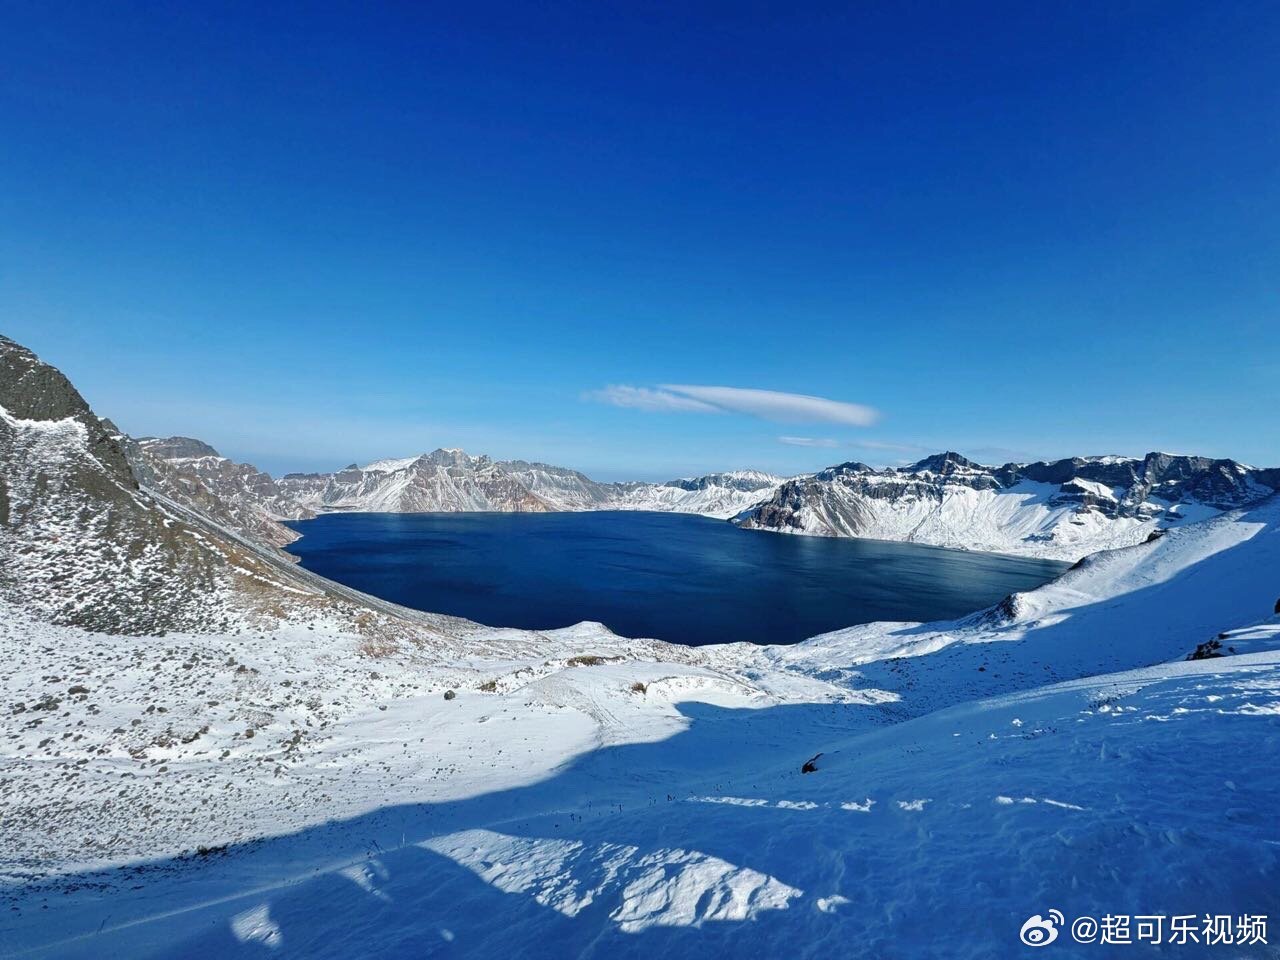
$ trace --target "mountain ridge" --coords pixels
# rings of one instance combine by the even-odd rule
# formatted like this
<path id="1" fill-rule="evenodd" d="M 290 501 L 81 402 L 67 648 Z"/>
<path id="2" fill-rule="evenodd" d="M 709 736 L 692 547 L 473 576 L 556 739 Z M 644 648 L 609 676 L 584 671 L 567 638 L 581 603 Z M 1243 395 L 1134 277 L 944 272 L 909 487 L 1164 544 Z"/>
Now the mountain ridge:
<path id="1" fill-rule="evenodd" d="M 306 508 L 319 512 L 427 512 L 446 511 L 548 512 L 564 510 L 653 510 L 696 513 L 727 519 L 764 497 L 786 479 L 757 471 L 728 471 L 658 483 L 636 481 L 603 483 L 579 471 L 535 461 L 495 460 L 486 454 L 472 455 L 456 448 L 440 448 L 414 457 L 378 459 L 363 466 L 353 464 L 332 473 L 288 473 L 276 481 L 280 488 Z"/>
<path id="2" fill-rule="evenodd" d="M 987 467 L 948 450 L 906 466 L 875 469 L 855 460 L 785 482 L 770 498 L 732 518 L 740 527 L 822 536 L 866 537 L 1075 560 L 1096 550 L 1131 545 L 1164 529 L 1262 501 L 1280 488 L 1280 470 L 1249 467 L 1232 460 L 1152 452 L 1142 457 L 1094 456 Z"/>
<path id="3" fill-rule="evenodd" d="M 136 637 L 164 636 L 178 630 L 203 636 L 320 620 L 369 637 L 391 635 L 421 638 L 453 619 L 422 614 L 369 598 L 300 570 L 256 525 L 264 516 L 239 513 L 240 503 L 227 503 L 195 473 L 182 473 L 146 449 L 150 446 L 122 434 L 110 420 L 98 417 L 66 376 L 26 348 L 0 335 L 0 599 L 51 625 Z M 204 453 L 209 445 L 183 437 L 183 452 L 201 452 L 195 461 L 222 460 L 234 478 L 265 476 L 254 468 Z M 210 462 L 203 469 L 225 469 Z"/>
<path id="4" fill-rule="evenodd" d="M 121 439 L 136 472 L 161 490 L 251 538 L 282 548 L 299 535 L 281 522 L 328 512 L 529 512 L 631 510 L 692 513 L 730 521 L 744 528 L 809 535 L 874 538 L 1074 561 L 1097 550 L 1128 545 L 1170 527 L 1256 502 L 1280 487 L 1280 469 L 1256 468 L 1228 459 L 1156 452 L 1139 457 L 1102 455 L 987 466 L 948 449 L 904 466 L 876 468 L 855 460 L 789 479 L 753 470 L 726 471 L 662 482 L 599 482 L 576 470 L 535 461 L 499 459 L 445 447 L 410 457 L 380 459 L 331 472 L 288 473 L 276 480 L 256 468 L 220 457 L 211 445 L 189 437 Z"/>
<path id="5" fill-rule="evenodd" d="M 301 536 L 280 521 L 312 518 L 316 513 L 282 490 L 271 476 L 250 464 L 236 462 L 223 456 L 208 443 L 189 437 L 156 438 L 152 437 L 130 438 L 106 420 L 139 482 L 254 542 L 282 548 Z"/>

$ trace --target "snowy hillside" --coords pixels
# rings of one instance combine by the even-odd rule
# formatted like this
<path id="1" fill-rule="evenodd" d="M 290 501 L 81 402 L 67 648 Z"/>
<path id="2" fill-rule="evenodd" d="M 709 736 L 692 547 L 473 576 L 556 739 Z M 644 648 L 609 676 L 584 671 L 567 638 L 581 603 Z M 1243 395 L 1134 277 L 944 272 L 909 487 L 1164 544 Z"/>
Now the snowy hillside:
<path id="1" fill-rule="evenodd" d="M 349 628 L 375 637 L 387 624 L 389 606 L 367 597 L 353 603 L 353 592 L 295 568 L 283 554 L 216 523 L 202 507 L 140 484 L 110 422 L 98 418 L 64 375 L 9 339 L 0 337 L 0 597 L 39 620 L 127 636 L 161 636 L 176 630 L 215 632 L 250 629 L 314 617 L 335 617 Z M 448 621 L 397 610 L 391 615 L 397 630 L 412 636 L 422 623 L 434 626 Z M 232 509 L 219 501 L 209 512 L 215 515 Z"/>
<path id="2" fill-rule="evenodd" d="M 757 471 L 745 470 L 716 473 L 694 478 L 675 480 L 659 484 L 619 484 L 609 508 L 694 513 L 726 520 L 768 497 L 784 482 L 784 478 Z"/>
<path id="3" fill-rule="evenodd" d="M 36 644 L 3 643 L 19 655 L 2 697 L 22 697 L 36 670 L 56 672 L 62 702 L 6 744 L 7 942 L 36 956 L 279 956 L 336 957 L 458 952 L 467 956 L 813 955 L 982 957 L 1012 955 L 1025 920 L 1057 908 L 1070 919 L 1117 914 L 1195 915 L 1277 915 L 1280 868 L 1269 813 L 1278 778 L 1261 759 L 1280 747 L 1280 621 L 1255 612 L 1275 589 L 1280 530 L 1271 506 L 1123 552 L 1008 606 L 955 624 L 886 625 L 786 649 L 700 648 L 671 663 L 671 649 L 612 638 L 592 624 L 546 634 L 488 630 L 465 644 L 403 645 L 363 657 L 326 626 L 224 638 L 175 636 L 147 645 L 31 623 L 13 612 L 0 621 Z M 1186 643 L 1219 634 L 1224 658 L 1185 661 Z M 1093 676 L 1095 668 L 1165 660 L 1166 664 Z M 1247 943 L 1234 956 L 1269 955 Z"/>
<path id="4" fill-rule="evenodd" d="M 51 621 L 119 632 L 153 633 L 217 620 L 220 612 L 204 598 L 216 594 L 220 575 L 232 562 L 203 540 L 199 533 L 164 513 L 142 495 L 121 451 L 104 426 L 61 374 L 6 338 L 0 338 L 0 571 L 0 595 Z"/>
<path id="5" fill-rule="evenodd" d="M 1000 694 L 1062 679 L 1122 671 L 1191 654 L 1200 644 L 1220 638 L 1223 654 L 1254 652 L 1261 635 L 1252 628 L 1274 616 L 1280 603 L 1280 496 L 1273 496 L 1258 505 L 1169 531 L 1154 541 L 1091 556 L 1054 581 L 1033 591 L 1013 594 L 994 607 L 954 622 L 915 624 L 872 623 L 826 634 L 793 646 L 747 650 L 748 660 L 816 676 L 836 666 L 849 671 L 846 682 L 858 687 L 895 689 L 894 713 L 918 715 L 965 700 Z"/>
<path id="6" fill-rule="evenodd" d="M 920 542 L 941 546 L 1075 560 L 1092 552 L 1140 543 L 1155 531 L 1201 520 L 1229 509 L 1258 502 L 1280 488 L 1280 470 L 1259 470 L 1230 461 L 1152 453 L 1143 458 L 1095 457 L 987 468 L 951 452 L 930 457 L 908 467 L 878 470 L 861 463 L 847 463 L 785 483 L 769 498 L 734 518 L 741 526 L 782 532 Z"/>
<path id="7" fill-rule="evenodd" d="M 200 441 L 182 437 L 161 438 L 145 437 L 134 440 L 111 427 L 113 438 L 120 446 L 140 483 L 173 499 L 198 512 L 224 527 L 256 542 L 282 547 L 296 540 L 299 535 L 279 521 L 313 517 L 315 513 L 284 492 L 269 475 L 250 464 L 237 463 L 220 455 L 215 449 Z"/>
<path id="8" fill-rule="evenodd" d="M 634 482 L 599 483 L 576 471 L 523 461 L 503 461 L 500 465 L 534 493 L 560 510 L 645 510 L 663 512 L 691 513 L 723 519 L 733 516 L 771 494 L 785 479 L 758 471 L 731 471 L 658 483 Z"/>

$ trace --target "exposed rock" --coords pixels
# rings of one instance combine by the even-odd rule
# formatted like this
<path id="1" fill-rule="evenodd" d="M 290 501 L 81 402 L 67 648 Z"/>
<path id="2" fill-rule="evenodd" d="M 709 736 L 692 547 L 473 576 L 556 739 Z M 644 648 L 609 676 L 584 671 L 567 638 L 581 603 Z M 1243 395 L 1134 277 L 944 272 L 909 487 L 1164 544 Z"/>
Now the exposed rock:
<path id="1" fill-rule="evenodd" d="M 1217 658 L 1224 656 L 1221 652 L 1222 644 L 1220 640 L 1213 639 L 1199 644 L 1192 653 L 1187 655 L 1186 660 L 1193 661 Z"/>
<path id="2" fill-rule="evenodd" d="M 371 644 L 390 634 L 416 636 L 425 627 L 447 620 L 382 603 L 296 568 L 278 552 L 240 538 L 217 510 L 234 510 L 193 475 L 180 475 L 192 484 L 183 498 L 160 490 L 166 475 L 143 472 L 148 483 L 140 484 L 124 448 L 136 445 L 109 422 L 98 418 L 63 374 L 11 340 L 0 336 L 0 548 L 0 599 L 12 602 L 37 621 L 142 637 L 179 631 L 208 635 L 324 616 L 329 623 L 345 623 Z M 197 442 L 181 439 L 168 445 L 167 452 L 198 452 L 198 462 L 213 460 Z M 153 471 L 170 462 L 134 449 L 134 461 Z M 250 467 L 209 465 L 250 481 L 257 472 Z M 257 674 L 257 669 L 240 665 L 236 673 Z M 196 661 L 188 657 L 178 669 L 193 669 Z"/>
<path id="3" fill-rule="evenodd" d="M 266 473 L 249 464 L 237 463 L 220 455 L 213 447 L 201 441 L 184 437 L 131 439 L 117 431 L 115 437 L 125 454 L 135 475 L 141 484 L 198 512 L 220 526 L 255 543 L 281 547 L 298 539 L 299 535 L 279 521 L 312 517 L 316 513 L 286 492 Z"/>
<path id="4" fill-rule="evenodd" d="M 985 467 L 950 451 L 901 468 L 876 469 L 855 461 L 783 483 L 771 497 L 734 518 L 741 526 L 818 535 L 878 538 L 1073 560 L 1096 550 L 1139 543 L 1159 535 L 1162 529 L 1261 501 L 1280 487 L 1280 472 L 1247 467 L 1234 461 L 1154 453 L 1142 458 L 1080 457 L 1052 462 Z"/>
<path id="5" fill-rule="evenodd" d="M 13 341 L 0 336 L 0 487 L 4 492 L 0 531 L 0 593 L 23 603 L 54 622 L 73 624 L 108 632 L 155 633 L 203 622 L 211 615 L 207 602 L 218 561 L 189 528 L 158 510 L 143 498 L 123 451 L 112 434 L 62 374 Z"/>
<path id="6" fill-rule="evenodd" d="M 376 461 L 361 467 L 354 464 L 332 474 L 287 474 L 276 483 L 282 494 L 316 511 L 391 512 L 541 512 L 587 510 L 632 509 L 698 513 L 727 518 L 771 494 L 783 479 L 754 471 L 722 473 L 661 483 L 599 483 L 577 471 L 529 461 L 495 461 L 485 455 L 473 456 L 457 449 L 439 449 L 417 457 Z"/>

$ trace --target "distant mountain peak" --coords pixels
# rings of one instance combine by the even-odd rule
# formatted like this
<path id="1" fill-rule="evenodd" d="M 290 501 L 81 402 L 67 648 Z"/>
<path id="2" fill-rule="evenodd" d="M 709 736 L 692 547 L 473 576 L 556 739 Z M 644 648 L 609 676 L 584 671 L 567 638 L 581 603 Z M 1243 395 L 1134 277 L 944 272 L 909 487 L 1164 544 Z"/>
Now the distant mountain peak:
<path id="1" fill-rule="evenodd" d="M 947 475 L 959 471 L 970 471 L 987 469 L 982 465 L 977 463 L 954 451 L 947 451 L 929 456 L 907 467 L 903 468 L 903 472 L 916 473 L 923 473 L 927 472 L 942 475 Z"/>
<path id="2" fill-rule="evenodd" d="M 182 436 L 174 436 L 169 438 L 146 437 L 137 438 L 137 443 L 152 455 L 168 460 L 207 457 L 221 457 L 220 453 L 210 445 L 198 439 Z"/>

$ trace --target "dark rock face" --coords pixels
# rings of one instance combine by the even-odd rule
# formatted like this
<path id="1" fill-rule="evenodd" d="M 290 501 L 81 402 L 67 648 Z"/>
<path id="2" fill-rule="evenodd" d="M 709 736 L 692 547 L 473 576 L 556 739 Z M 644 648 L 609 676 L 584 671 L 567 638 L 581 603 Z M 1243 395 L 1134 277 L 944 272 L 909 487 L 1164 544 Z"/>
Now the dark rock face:
<path id="1" fill-rule="evenodd" d="M 73 419 L 84 427 L 89 451 L 107 473 L 119 482 L 136 485 L 121 451 L 110 439 L 106 429 L 65 376 L 57 369 L 41 362 L 33 353 L 6 337 L 0 336 L 0 403 L 14 419 L 40 422 Z"/>
<path id="2" fill-rule="evenodd" d="M 1272 492 L 1271 471 L 1258 471 L 1231 460 L 1216 460 L 1200 457 L 1150 453 L 1141 459 L 1103 458 L 1084 459 L 1080 458 L 1024 465 L 1008 464 L 994 471 L 1004 486 L 1011 486 L 1023 478 L 1038 482 L 1061 484 L 1063 497 L 1087 502 L 1080 494 L 1080 480 L 1125 490 L 1118 501 L 1116 515 L 1136 515 L 1144 501 L 1153 498 L 1171 503 L 1190 499 L 1220 509 L 1229 509 L 1251 503 Z"/>
<path id="3" fill-rule="evenodd" d="M 0 594 L 50 621 L 109 632 L 155 633 L 207 623 L 216 616 L 209 603 L 219 559 L 182 522 L 166 516 L 146 500 L 109 425 L 97 418 L 65 376 L 13 341 L 0 336 L 0 404 L 8 414 L 0 417 Z"/>
<path id="4" fill-rule="evenodd" d="M 778 529 L 801 529 L 803 525 L 801 519 L 801 510 L 822 493 L 815 484 L 821 482 L 815 477 L 790 481 L 782 485 L 774 494 L 772 498 L 759 504 L 740 515 L 735 521 L 754 527 Z"/>
<path id="5" fill-rule="evenodd" d="M 1212 639 L 1199 644 L 1194 651 L 1186 656 L 1186 661 L 1195 661 L 1209 659 L 1220 658 L 1225 655 L 1221 652 L 1222 646 L 1221 640 L 1216 639 Z"/>
<path id="6" fill-rule="evenodd" d="M 154 456 L 165 459 L 220 457 L 219 453 L 210 445 L 197 439 L 185 437 L 156 438 L 152 437 L 137 438 L 137 442 Z"/>
<path id="7" fill-rule="evenodd" d="M 925 458 L 905 469 L 912 473 L 933 473 L 943 476 L 950 476 L 956 473 L 961 473 L 985 469 L 980 465 L 951 450 Z"/>

